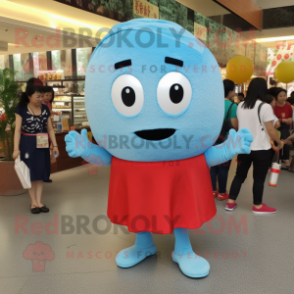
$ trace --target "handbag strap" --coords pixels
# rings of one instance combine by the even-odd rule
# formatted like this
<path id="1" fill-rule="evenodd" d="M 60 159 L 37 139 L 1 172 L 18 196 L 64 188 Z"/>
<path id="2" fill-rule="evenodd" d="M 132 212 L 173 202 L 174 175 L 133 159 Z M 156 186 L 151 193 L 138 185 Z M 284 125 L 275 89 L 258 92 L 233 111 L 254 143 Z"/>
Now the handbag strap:
<path id="1" fill-rule="evenodd" d="M 258 110 L 258 116 L 260 124 L 260 125 L 262 128 L 263 131 L 265 129 L 263 128 L 262 125 L 260 114 L 262 106 L 266 103 L 263 102 L 259 105 Z"/>
<path id="2" fill-rule="evenodd" d="M 235 103 L 232 102 L 228 110 L 227 114 L 225 118 L 225 121 L 227 121 L 230 115 L 231 111 L 232 108 Z"/>

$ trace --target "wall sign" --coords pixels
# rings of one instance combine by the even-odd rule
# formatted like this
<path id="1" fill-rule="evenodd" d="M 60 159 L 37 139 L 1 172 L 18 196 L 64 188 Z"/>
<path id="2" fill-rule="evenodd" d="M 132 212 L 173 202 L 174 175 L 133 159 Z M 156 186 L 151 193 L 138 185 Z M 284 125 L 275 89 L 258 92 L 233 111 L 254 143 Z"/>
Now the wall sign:
<path id="1" fill-rule="evenodd" d="M 205 42 L 207 41 L 207 28 L 204 26 L 195 22 L 194 23 L 194 33 L 195 37 L 196 37 L 201 40 Z"/>
<path id="2" fill-rule="evenodd" d="M 152 4 L 145 0 L 133 0 L 133 10 L 134 14 L 135 14 L 142 17 L 147 18 L 159 19 L 159 7 L 156 7 L 158 6 Z"/>

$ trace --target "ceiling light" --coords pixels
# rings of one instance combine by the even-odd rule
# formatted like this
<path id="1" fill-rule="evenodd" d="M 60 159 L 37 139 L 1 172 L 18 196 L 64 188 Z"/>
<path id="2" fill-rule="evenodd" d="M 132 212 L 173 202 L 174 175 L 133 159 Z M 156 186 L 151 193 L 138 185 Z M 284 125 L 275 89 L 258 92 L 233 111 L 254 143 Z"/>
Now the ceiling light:
<path id="1" fill-rule="evenodd" d="M 271 42 L 279 41 L 294 40 L 294 36 L 285 36 L 281 37 L 277 37 L 265 38 L 260 38 L 254 40 L 258 43 L 262 43 Z"/>

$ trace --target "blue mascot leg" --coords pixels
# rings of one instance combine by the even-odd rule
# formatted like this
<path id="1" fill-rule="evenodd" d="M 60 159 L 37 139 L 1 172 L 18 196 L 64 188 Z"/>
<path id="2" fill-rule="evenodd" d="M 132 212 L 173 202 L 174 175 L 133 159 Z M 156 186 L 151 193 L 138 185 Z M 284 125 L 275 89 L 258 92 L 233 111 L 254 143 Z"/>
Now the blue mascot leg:
<path id="1" fill-rule="evenodd" d="M 136 234 L 136 240 L 135 245 L 134 245 L 119 252 L 116 258 L 116 262 L 118 266 L 124 268 L 128 268 L 136 265 L 142 261 L 147 257 L 156 254 L 157 250 L 157 249 L 153 242 L 152 236 L 150 232 L 141 232 Z"/>
<path id="2" fill-rule="evenodd" d="M 203 258 L 197 255 L 193 252 L 191 244 L 189 238 L 187 229 L 178 228 L 174 229 L 175 239 L 175 249 L 172 254 L 172 258 L 174 262 L 178 263 L 179 267 L 183 274 L 189 277 L 194 278 L 200 278 L 204 277 L 208 275 L 210 270 L 210 266 L 208 262 Z"/>

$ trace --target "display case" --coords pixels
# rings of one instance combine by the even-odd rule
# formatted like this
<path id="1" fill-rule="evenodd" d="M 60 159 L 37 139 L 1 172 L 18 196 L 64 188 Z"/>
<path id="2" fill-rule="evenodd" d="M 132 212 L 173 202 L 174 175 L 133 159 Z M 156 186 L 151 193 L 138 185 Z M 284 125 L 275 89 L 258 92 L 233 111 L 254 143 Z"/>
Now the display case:
<path id="1" fill-rule="evenodd" d="M 72 96 L 70 95 L 55 95 L 54 100 L 52 104 L 52 111 L 53 113 L 51 117 L 53 126 L 55 132 L 60 131 L 62 131 L 62 129 L 58 129 L 57 125 L 62 123 L 62 119 L 68 119 L 68 123 L 70 126 L 73 125 L 72 114 Z"/>
<path id="2" fill-rule="evenodd" d="M 73 96 L 73 125 L 76 127 L 82 127 L 88 125 L 88 121 L 86 112 L 85 103 L 85 97 L 81 95 L 76 95 L 78 96 Z"/>
<path id="3" fill-rule="evenodd" d="M 63 80 L 52 80 L 48 81 L 48 79 L 45 84 L 48 86 L 51 86 L 54 90 L 55 94 L 62 95 L 62 94 L 69 95 L 84 95 L 85 81 L 85 79 L 86 78 L 82 77 L 77 79 L 73 79 L 67 78 Z"/>
<path id="4" fill-rule="evenodd" d="M 63 119 L 68 119 L 69 126 L 80 127 L 89 126 L 88 121 L 86 113 L 85 104 L 85 97 L 82 95 L 56 95 L 53 102 L 52 107 L 53 114 L 51 118 L 52 118 L 53 127 L 55 131 L 59 131 L 57 125 L 62 122 Z"/>
<path id="5" fill-rule="evenodd" d="M 84 95 L 85 81 L 85 77 L 81 77 L 74 79 L 65 77 L 67 78 L 60 80 L 54 80 L 46 81 L 46 85 L 53 87 L 55 94 L 56 99 L 54 99 L 54 112 L 61 112 L 62 119 L 68 117 L 70 126 L 81 127 L 87 124 L 87 118 L 85 108 Z"/>

